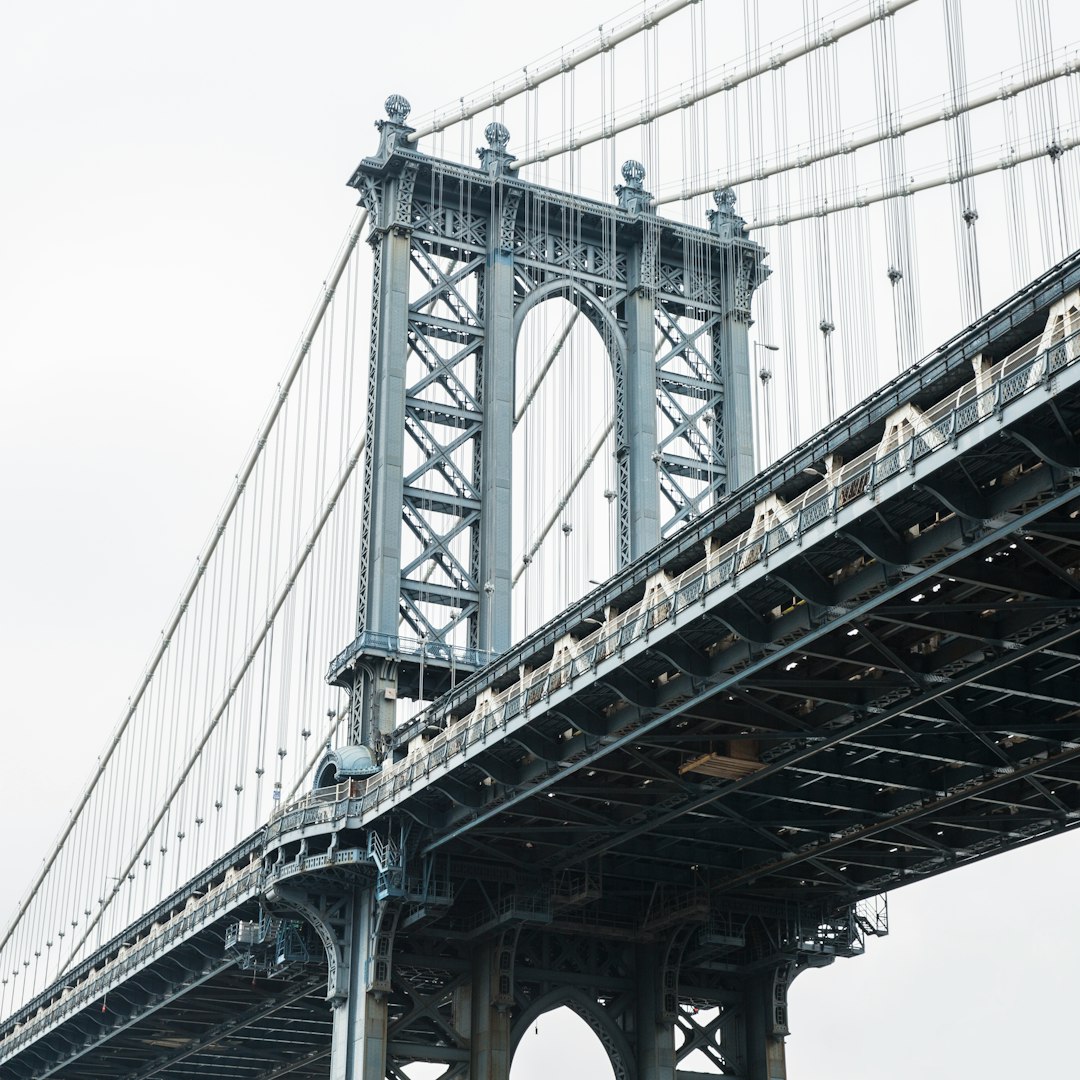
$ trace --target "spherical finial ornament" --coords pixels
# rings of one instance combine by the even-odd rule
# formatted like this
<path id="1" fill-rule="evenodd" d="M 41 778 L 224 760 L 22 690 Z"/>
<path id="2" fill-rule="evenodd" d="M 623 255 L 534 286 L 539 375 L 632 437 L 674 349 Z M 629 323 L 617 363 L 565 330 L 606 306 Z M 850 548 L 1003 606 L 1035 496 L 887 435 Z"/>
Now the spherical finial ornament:
<path id="1" fill-rule="evenodd" d="M 499 122 L 492 122 L 487 125 L 484 130 L 484 135 L 489 145 L 493 150 L 504 151 L 509 141 L 510 133 L 506 126 Z"/>
<path id="2" fill-rule="evenodd" d="M 621 175 L 627 184 L 636 187 L 641 186 L 645 176 L 645 168 L 643 164 L 638 161 L 632 159 L 625 162 L 621 169 Z"/>
<path id="3" fill-rule="evenodd" d="M 713 193 L 713 200 L 718 208 L 728 208 L 733 207 L 736 201 L 736 196 L 734 190 L 730 187 L 717 188 Z"/>
<path id="4" fill-rule="evenodd" d="M 411 105 L 405 97 L 399 94 L 392 94 L 385 100 L 384 107 L 387 115 L 391 121 L 398 124 L 402 124 L 408 116 L 411 109 Z"/>

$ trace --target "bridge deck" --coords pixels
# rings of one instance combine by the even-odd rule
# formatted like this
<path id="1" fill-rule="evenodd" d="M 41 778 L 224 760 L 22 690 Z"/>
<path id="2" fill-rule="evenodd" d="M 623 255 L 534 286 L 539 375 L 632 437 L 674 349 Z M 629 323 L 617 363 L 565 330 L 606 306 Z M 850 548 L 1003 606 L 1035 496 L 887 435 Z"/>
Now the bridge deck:
<path id="1" fill-rule="evenodd" d="M 329 1045 L 321 960 L 282 966 L 274 980 L 240 970 L 224 944 L 228 924 L 257 917 L 260 899 L 280 885 L 327 875 L 372 882 L 407 838 L 413 862 L 403 866 L 404 945 L 424 935 L 465 943 L 505 924 L 556 926 L 594 941 L 660 939 L 675 925 L 693 929 L 679 986 L 681 995 L 762 960 L 745 929 L 761 913 L 795 912 L 786 944 L 826 956 L 860 952 L 874 913 L 840 918 L 859 899 L 1073 826 L 1080 817 L 1080 467 L 1080 351 L 1076 337 L 1011 356 L 1018 335 L 1035 336 L 1049 303 L 1077 284 L 1080 260 L 1072 260 L 753 484 L 534 635 L 520 650 L 466 681 L 398 736 L 399 759 L 365 786 L 330 789 L 286 809 L 234 853 L 5 1023 L 0 1052 L 9 1076 L 315 1076 Z M 905 437 L 882 441 L 896 407 L 915 400 L 926 409 Z M 997 363 L 980 390 L 959 377 L 976 351 Z M 849 462 L 825 482 L 804 472 L 839 450 Z M 395 1014 L 391 1046 L 421 1038 L 405 1010 Z M 774 492 L 787 497 L 768 520 L 754 512 Z"/>

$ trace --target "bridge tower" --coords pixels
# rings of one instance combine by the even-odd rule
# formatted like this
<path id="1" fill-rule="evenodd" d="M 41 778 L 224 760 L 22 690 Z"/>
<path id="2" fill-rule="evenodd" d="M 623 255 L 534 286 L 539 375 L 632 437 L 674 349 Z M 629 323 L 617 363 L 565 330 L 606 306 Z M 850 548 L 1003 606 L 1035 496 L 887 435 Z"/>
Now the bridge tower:
<path id="1" fill-rule="evenodd" d="M 517 339 L 529 310 L 551 298 L 566 299 L 600 334 L 613 379 L 618 561 L 627 565 L 753 475 L 748 329 L 752 294 L 767 273 L 763 248 L 749 240 L 730 191 L 718 191 L 707 229 L 658 218 L 639 162 L 627 161 L 612 205 L 523 182 L 514 173 L 507 128 L 489 123 L 478 169 L 421 154 L 409 144 L 408 101 L 395 94 L 388 99 L 376 155 L 363 159 L 350 180 L 368 214 L 374 259 L 357 637 L 331 664 L 328 679 L 350 692 L 349 745 L 328 753 L 317 773 L 316 787 L 377 773 L 390 748 L 398 696 L 428 701 L 511 645 L 512 440 Z M 377 874 L 348 888 L 272 889 L 271 902 L 299 913 L 315 926 L 328 954 L 333 1026 L 332 1078 L 382 1080 L 412 1060 L 446 1063 L 446 1076 L 507 1080 L 516 1042 L 539 1013 L 566 1003 L 597 1031 L 621 1080 L 676 1080 L 677 1026 L 684 1032 L 681 1060 L 696 1049 L 744 1069 L 747 1080 L 772 1080 L 783 1075 L 784 994 L 796 964 L 789 953 L 743 982 L 696 992 L 722 1013 L 706 1026 L 679 1004 L 677 926 L 590 949 L 582 968 L 580 940 L 544 928 L 544 914 L 557 899 L 543 891 L 530 901 L 515 884 L 491 926 L 484 900 L 476 912 L 478 925 L 451 942 L 422 929 L 466 884 L 444 857 L 424 852 L 422 823 L 392 814 L 367 837 Z M 589 870 L 563 884 L 573 905 L 596 884 Z"/>
<path id="2" fill-rule="evenodd" d="M 506 127 L 489 123 L 478 169 L 463 167 L 418 152 L 409 144 L 408 101 L 394 94 L 387 101 L 377 154 L 362 161 L 350 180 L 368 213 L 374 258 L 359 596 L 355 639 L 331 664 L 328 679 L 351 693 L 350 746 L 366 746 L 378 762 L 393 728 L 398 696 L 427 701 L 510 645 L 511 629 L 511 465 L 516 340 L 528 311 L 552 297 L 567 299 L 598 331 L 610 363 L 614 387 L 618 561 L 626 564 L 752 476 L 749 330 L 751 294 L 767 273 L 763 249 L 748 239 L 730 191 L 717 192 L 709 228 L 693 228 L 655 215 L 641 163 L 626 162 L 614 206 L 526 183 L 515 176 Z M 319 775 L 328 782 L 349 768 L 336 756 Z"/>

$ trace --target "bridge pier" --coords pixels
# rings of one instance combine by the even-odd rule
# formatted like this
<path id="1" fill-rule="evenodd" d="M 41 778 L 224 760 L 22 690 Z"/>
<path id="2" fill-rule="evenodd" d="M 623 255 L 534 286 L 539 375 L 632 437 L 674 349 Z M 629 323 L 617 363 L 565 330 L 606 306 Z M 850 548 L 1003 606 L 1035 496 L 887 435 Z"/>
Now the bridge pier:
<path id="1" fill-rule="evenodd" d="M 675 1018 L 666 1012 L 663 999 L 662 973 L 659 951 L 655 945 L 649 944 L 636 947 L 636 1019 L 638 1080 L 676 1080 Z"/>
<path id="2" fill-rule="evenodd" d="M 470 1080 L 508 1080 L 512 1056 L 510 1033 L 510 1012 L 508 1006 L 500 1001 L 498 949 L 485 944 L 474 951 L 469 989 Z"/>
<path id="3" fill-rule="evenodd" d="M 617 1080 L 700 1080 L 715 1073 L 695 1069 L 695 1059 L 736 1080 L 786 1080 L 787 986 L 797 971 L 830 962 L 830 956 L 774 956 L 768 964 L 723 963 L 710 947 L 702 954 L 698 930 L 683 926 L 670 936 L 636 944 L 589 942 L 578 935 L 511 925 L 494 937 L 451 945 L 421 931 L 418 936 L 396 932 L 395 908 L 380 902 L 371 884 L 359 884 L 349 895 L 313 898 L 282 889 L 276 898 L 308 917 L 326 947 L 332 1024 L 330 1080 L 382 1080 L 413 1060 L 446 1064 L 456 1076 L 476 1080 L 508 1080 L 517 1043 L 539 1016 L 564 1004 L 577 1013 L 603 1042 Z M 416 982 L 419 969 L 445 972 L 442 988 Z M 397 972 L 393 959 L 400 951 L 405 967 Z M 693 960 L 681 955 L 692 945 Z"/>
<path id="4" fill-rule="evenodd" d="M 787 990 L 794 964 L 783 964 L 767 973 L 749 978 L 744 993 L 744 1007 L 746 1015 L 746 1053 L 748 1080 L 787 1080 L 785 1041 L 787 1033 Z"/>
<path id="5" fill-rule="evenodd" d="M 340 961 L 347 970 L 339 973 L 339 988 L 344 984 L 344 993 L 338 993 L 332 1000 L 333 1019 L 330 1080 L 384 1080 L 386 1073 L 388 1011 L 386 994 L 368 989 L 369 975 L 367 970 L 375 961 L 367 945 L 372 939 L 377 906 L 372 889 L 361 888 L 354 891 L 347 903 Z"/>

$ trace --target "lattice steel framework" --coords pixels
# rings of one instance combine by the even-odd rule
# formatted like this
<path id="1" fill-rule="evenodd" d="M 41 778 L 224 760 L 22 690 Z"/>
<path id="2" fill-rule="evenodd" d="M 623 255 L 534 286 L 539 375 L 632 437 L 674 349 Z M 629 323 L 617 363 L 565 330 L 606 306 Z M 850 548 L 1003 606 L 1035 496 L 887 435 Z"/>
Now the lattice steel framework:
<path id="1" fill-rule="evenodd" d="M 357 639 L 331 664 L 330 679 L 353 692 L 352 742 L 381 751 L 392 729 L 396 694 L 427 699 L 511 644 L 512 445 L 515 347 L 526 315 L 549 298 L 565 298 L 597 329 L 610 362 L 613 380 L 619 564 L 624 566 L 752 475 L 748 330 L 752 293 L 767 272 L 762 248 L 748 240 L 729 191 L 720 193 L 707 230 L 657 218 L 640 163 L 627 162 L 614 206 L 521 182 L 509 173 L 508 132 L 501 124 L 489 124 L 479 170 L 437 160 L 408 148 L 408 102 L 394 94 L 386 103 L 378 154 L 361 162 L 350 181 L 370 213 L 374 268 Z"/>

